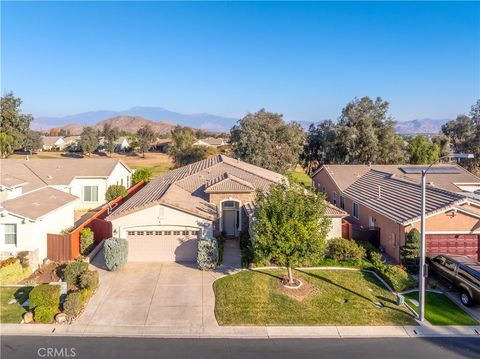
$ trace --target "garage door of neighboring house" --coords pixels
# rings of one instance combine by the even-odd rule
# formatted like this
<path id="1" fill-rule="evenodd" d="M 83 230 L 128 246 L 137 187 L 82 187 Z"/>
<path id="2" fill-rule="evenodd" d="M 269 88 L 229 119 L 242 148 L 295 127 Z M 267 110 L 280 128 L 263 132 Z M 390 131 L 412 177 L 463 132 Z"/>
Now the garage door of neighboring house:
<path id="1" fill-rule="evenodd" d="M 480 236 L 472 234 L 461 234 L 457 235 L 453 234 L 426 234 L 426 245 L 427 253 L 438 254 L 456 254 L 469 256 L 473 258 L 479 259 Z"/>
<path id="2" fill-rule="evenodd" d="M 187 262 L 196 261 L 198 240 L 197 241 L 198 230 L 178 231 L 165 230 L 159 231 L 131 230 L 127 232 L 127 239 L 129 243 L 128 261 L 133 262 Z"/>

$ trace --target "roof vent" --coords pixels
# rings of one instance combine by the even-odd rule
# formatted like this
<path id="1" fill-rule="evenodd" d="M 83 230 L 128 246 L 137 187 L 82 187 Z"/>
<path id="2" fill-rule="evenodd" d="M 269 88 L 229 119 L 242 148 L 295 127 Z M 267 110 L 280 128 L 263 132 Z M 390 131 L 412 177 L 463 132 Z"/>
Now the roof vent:
<path id="1" fill-rule="evenodd" d="M 48 180 L 49 179 L 52 179 L 54 177 L 51 175 L 47 175 Z"/>

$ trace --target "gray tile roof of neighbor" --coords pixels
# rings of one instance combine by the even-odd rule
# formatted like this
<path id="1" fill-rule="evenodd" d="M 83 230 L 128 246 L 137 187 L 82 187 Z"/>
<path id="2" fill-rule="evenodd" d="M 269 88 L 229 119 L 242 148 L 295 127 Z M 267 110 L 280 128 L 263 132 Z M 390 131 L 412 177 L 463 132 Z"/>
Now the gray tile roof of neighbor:
<path id="1" fill-rule="evenodd" d="M 78 197 L 51 187 L 45 187 L 22 196 L 5 201 L 1 203 L 1 206 L 9 212 L 14 213 L 20 216 L 30 219 L 35 220 L 71 202 L 78 200 Z"/>
<path id="2" fill-rule="evenodd" d="M 398 223 L 405 224 L 411 221 L 418 219 L 421 208 L 421 186 L 417 184 L 398 176 L 376 170 L 371 169 L 347 188 L 344 193 L 356 202 L 369 208 L 384 216 L 393 220 Z M 431 186 L 427 186 L 426 201 L 426 213 L 434 213 L 465 201 L 465 196 Z"/>
<path id="3" fill-rule="evenodd" d="M 207 184 L 220 183 L 222 176 L 228 175 L 233 179 L 252 186 L 256 189 L 267 190 L 271 184 L 286 181 L 285 177 L 279 174 L 241 161 L 222 155 L 218 155 L 168 172 L 155 178 L 137 193 L 120 206 L 108 219 L 119 217 L 136 210 L 142 209 L 157 203 L 161 203 L 163 197 L 175 197 L 178 207 L 189 206 L 188 201 L 195 201 L 196 214 L 210 219 L 212 214 L 212 205 L 207 201 L 208 196 L 205 190 Z"/>

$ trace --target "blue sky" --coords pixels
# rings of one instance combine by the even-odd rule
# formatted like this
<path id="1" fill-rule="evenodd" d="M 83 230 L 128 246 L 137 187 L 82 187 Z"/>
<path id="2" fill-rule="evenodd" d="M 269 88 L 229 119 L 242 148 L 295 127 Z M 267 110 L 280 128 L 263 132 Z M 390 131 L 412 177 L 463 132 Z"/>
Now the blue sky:
<path id="1" fill-rule="evenodd" d="M 204 112 L 237 117 L 263 107 L 284 114 L 288 120 L 313 121 L 338 117 L 343 106 L 355 97 L 380 96 L 390 102 L 391 114 L 400 121 L 418 118 L 450 118 L 467 111 L 480 95 L 480 6 L 478 2 L 456 3 L 441 2 L 409 3 L 380 2 L 366 3 L 328 2 L 308 3 L 171 3 L 149 2 L 140 3 L 118 2 L 2 2 L 1 27 L 1 93 L 11 90 L 24 101 L 23 109 L 37 116 L 59 116 L 93 110 L 121 110 L 134 106 L 157 106 L 184 113 Z"/>

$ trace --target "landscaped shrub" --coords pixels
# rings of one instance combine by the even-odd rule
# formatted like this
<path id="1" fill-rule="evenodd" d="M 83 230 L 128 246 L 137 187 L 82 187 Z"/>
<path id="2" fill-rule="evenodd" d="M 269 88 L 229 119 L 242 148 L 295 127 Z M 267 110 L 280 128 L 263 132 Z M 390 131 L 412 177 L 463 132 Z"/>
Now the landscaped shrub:
<path id="1" fill-rule="evenodd" d="M 80 232 L 80 251 L 82 255 L 84 255 L 88 254 L 91 250 L 93 246 L 94 240 L 94 234 L 92 230 L 90 228 L 86 227 Z"/>
<path id="2" fill-rule="evenodd" d="M 355 240 L 357 244 L 364 248 L 365 249 L 366 255 L 365 257 L 368 259 L 370 258 L 370 253 L 375 252 L 379 252 L 379 249 L 372 244 L 371 242 L 364 240 Z"/>
<path id="3" fill-rule="evenodd" d="M 421 234 L 416 228 L 412 228 L 409 232 L 406 237 L 406 241 L 405 245 L 401 247 L 402 262 L 406 266 L 408 271 L 413 274 L 417 274 L 419 270 L 420 253 L 421 239 Z"/>
<path id="4" fill-rule="evenodd" d="M 393 290 L 398 292 L 406 290 L 415 287 L 415 282 L 411 276 L 406 271 L 401 268 L 397 266 L 385 264 L 381 258 L 381 254 L 377 252 L 372 252 L 370 255 L 370 259 L 374 267 L 374 269 L 380 276 L 383 279 L 390 285 Z"/>
<path id="5" fill-rule="evenodd" d="M 4 285 L 11 284 L 15 284 L 26 277 L 31 274 L 31 269 L 28 267 L 23 267 L 18 259 L 12 258 L 14 259 L 8 259 L 8 264 L 4 265 L 0 270 L 0 284 Z"/>
<path id="6" fill-rule="evenodd" d="M 250 264 L 254 261 L 254 251 L 251 245 L 248 245 L 241 249 L 241 263 L 242 267 L 248 268 Z"/>
<path id="7" fill-rule="evenodd" d="M 128 241 L 125 239 L 113 237 L 105 240 L 104 247 L 105 263 L 107 267 L 110 271 L 114 271 L 119 269 L 123 267 L 126 263 L 128 259 Z"/>
<path id="8" fill-rule="evenodd" d="M 65 281 L 69 284 L 77 285 L 79 283 L 79 279 L 81 275 L 88 271 L 88 263 L 82 260 L 78 259 L 69 263 L 68 263 L 64 270 L 63 276 Z"/>
<path id="9" fill-rule="evenodd" d="M 46 324 L 53 322 L 55 315 L 58 311 L 58 305 L 56 306 L 37 306 L 34 310 L 34 318 L 35 322 Z"/>
<path id="10" fill-rule="evenodd" d="M 8 258 L 0 261 L 0 269 L 1 269 L 7 266 L 14 264 L 17 260 L 15 257 L 10 257 Z"/>
<path id="11" fill-rule="evenodd" d="M 251 245 L 250 235 L 248 231 L 241 231 L 240 234 L 240 249 L 243 249 Z"/>
<path id="12" fill-rule="evenodd" d="M 216 268 L 218 261 L 219 256 L 218 255 L 218 243 L 216 239 L 207 238 L 199 240 L 198 245 L 197 263 L 199 268 L 202 270 L 210 270 Z"/>
<path id="13" fill-rule="evenodd" d="M 55 285 L 43 284 L 35 287 L 30 291 L 29 296 L 29 308 L 34 309 L 41 306 L 46 307 L 53 307 L 58 308 L 60 300 L 60 285 Z"/>
<path id="14" fill-rule="evenodd" d="M 128 193 L 126 189 L 123 185 L 110 185 L 107 190 L 105 194 L 105 199 L 108 203 L 109 202 L 117 198 L 118 197 L 123 197 L 127 196 Z"/>
<path id="15" fill-rule="evenodd" d="M 153 174 L 151 169 L 147 168 L 138 168 L 140 169 L 136 169 L 132 176 L 132 183 L 135 184 L 141 182 L 142 180 L 146 182 L 149 182 Z"/>
<path id="16" fill-rule="evenodd" d="M 77 316 L 80 312 L 83 307 L 84 303 L 84 300 L 82 295 L 79 291 L 75 291 L 68 294 L 64 303 L 63 304 L 64 313 L 73 318 Z"/>
<path id="17" fill-rule="evenodd" d="M 79 281 L 80 288 L 88 288 L 94 290 L 98 287 L 99 281 L 99 275 L 98 271 L 89 271 L 82 274 Z"/>
<path id="18" fill-rule="evenodd" d="M 333 259 L 342 261 L 349 260 L 361 260 L 365 255 L 365 249 L 357 244 L 354 240 L 351 240 L 343 238 L 335 238 L 328 241 L 328 245 L 327 249 L 328 257 Z"/>

